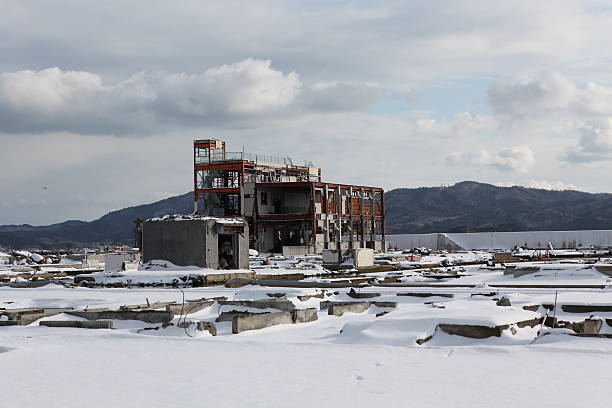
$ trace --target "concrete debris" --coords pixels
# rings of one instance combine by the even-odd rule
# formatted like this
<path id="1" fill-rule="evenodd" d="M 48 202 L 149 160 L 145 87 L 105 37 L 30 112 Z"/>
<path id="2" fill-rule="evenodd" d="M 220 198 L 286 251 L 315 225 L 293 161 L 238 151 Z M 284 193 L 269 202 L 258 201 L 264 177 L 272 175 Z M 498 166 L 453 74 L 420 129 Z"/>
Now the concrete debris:
<path id="1" fill-rule="evenodd" d="M 369 309 L 370 305 L 370 302 L 346 302 L 343 304 L 331 304 L 328 308 L 328 315 L 338 316 L 342 316 L 345 312 L 358 313 L 362 313 Z"/>
<path id="2" fill-rule="evenodd" d="M 70 311 L 64 312 L 67 314 L 84 318 L 90 320 L 98 320 L 102 319 L 117 320 L 138 320 L 150 323 L 161 323 L 171 321 L 174 316 L 171 312 L 163 311 L 123 311 Z"/>
<path id="3" fill-rule="evenodd" d="M 186 315 L 194 313 L 202 310 L 211 306 L 215 301 L 213 300 L 204 300 L 202 301 L 188 301 L 184 303 L 175 303 L 167 305 L 165 308 L 166 311 L 171 313 L 174 315 Z"/>
<path id="4" fill-rule="evenodd" d="M 314 298 L 323 299 L 325 296 L 325 292 L 322 292 L 322 293 L 311 295 L 305 295 L 297 296 L 298 300 L 302 301 L 306 301 L 311 299 Z"/>
<path id="5" fill-rule="evenodd" d="M 217 329 L 213 322 L 209 322 L 201 321 L 197 323 L 197 330 L 200 331 L 208 331 L 212 336 L 216 336 L 217 334 Z"/>
<path id="6" fill-rule="evenodd" d="M 351 290 L 347 293 L 349 297 L 360 299 L 369 298 L 380 297 L 382 293 L 364 292 L 358 292 L 351 288 Z"/>
<path id="7" fill-rule="evenodd" d="M 245 300 L 219 301 L 218 304 L 224 306 L 224 305 L 237 306 L 251 307 L 261 309 L 266 309 L 270 308 L 287 311 L 295 309 L 295 305 L 291 301 L 287 300 L 278 300 L 274 298 L 273 299 Z"/>
<path id="8" fill-rule="evenodd" d="M 583 313 L 604 312 L 612 312 L 612 305 L 582 305 L 568 304 L 564 304 L 560 306 L 564 312 L 571 313 Z"/>
<path id="9" fill-rule="evenodd" d="M 50 320 L 38 322 L 40 326 L 53 327 L 76 328 L 97 329 L 113 329 L 113 322 L 111 321 L 54 321 L 50 321 Z"/>
<path id="10" fill-rule="evenodd" d="M 235 316 L 232 321 L 232 333 L 237 334 L 244 331 L 260 329 L 282 324 L 289 324 L 304 323 L 314 321 L 318 319 L 317 311 L 314 307 L 307 309 L 302 309 L 283 312 L 279 312 L 245 315 L 243 316 L 239 315 Z"/>
<path id="11" fill-rule="evenodd" d="M 453 298 L 455 294 L 445 293 L 435 293 L 415 292 L 400 292 L 395 295 L 399 296 L 403 296 L 422 297 L 440 297 Z"/>
<path id="12" fill-rule="evenodd" d="M 235 316 L 248 316 L 256 314 L 261 314 L 266 312 L 257 313 L 244 311 L 232 310 L 225 312 L 221 312 L 215 321 L 217 322 L 232 321 Z"/>
<path id="13" fill-rule="evenodd" d="M 511 302 L 509 298 L 505 296 L 496 301 L 496 305 L 504 307 L 511 306 Z"/>

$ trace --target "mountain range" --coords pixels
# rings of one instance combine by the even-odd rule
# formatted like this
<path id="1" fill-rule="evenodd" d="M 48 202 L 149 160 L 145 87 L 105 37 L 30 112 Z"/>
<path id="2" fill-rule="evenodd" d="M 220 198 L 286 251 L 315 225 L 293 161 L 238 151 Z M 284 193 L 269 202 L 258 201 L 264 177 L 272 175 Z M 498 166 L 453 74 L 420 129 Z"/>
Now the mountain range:
<path id="1" fill-rule="evenodd" d="M 488 184 L 466 181 L 448 187 L 430 187 L 394 189 L 385 193 L 386 226 L 387 234 L 449 232 L 562 230 L 612 229 L 612 194 L 596 194 L 570 190 L 555 191 L 522 187 L 500 187 Z M 131 207 L 109 213 L 94 221 L 70 221 L 46 226 L 16 225 L 0 225 L 0 246 L 8 248 L 39 248 L 46 249 L 84 247 L 99 244 L 132 244 L 132 229 L 136 218 L 151 218 L 173 213 L 191 214 L 193 208 L 193 192 L 184 194 L 149 204 Z"/>

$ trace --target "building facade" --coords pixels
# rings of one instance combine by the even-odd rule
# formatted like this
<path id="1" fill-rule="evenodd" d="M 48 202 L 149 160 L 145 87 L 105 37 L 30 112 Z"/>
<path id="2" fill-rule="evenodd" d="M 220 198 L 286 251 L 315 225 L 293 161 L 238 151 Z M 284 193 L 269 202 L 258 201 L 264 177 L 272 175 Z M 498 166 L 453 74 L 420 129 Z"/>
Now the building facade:
<path id="1" fill-rule="evenodd" d="M 295 254 L 321 253 L 325 249 L 342 249 L 369 248 L 378 251 L 385 251 L 384 199 L 383 188 L 349 185 L 322 182 L 321 169 L 317 168 L 310 162 L 296 163 L 288 157 L 278 157 L 240 152 L 228 152 L 224 141 L 208 139 L 194 141 L 194 209 L 198 214 L 214 216 L 244 216 L 249 225 L 251 246 L 259 251 Z"/>

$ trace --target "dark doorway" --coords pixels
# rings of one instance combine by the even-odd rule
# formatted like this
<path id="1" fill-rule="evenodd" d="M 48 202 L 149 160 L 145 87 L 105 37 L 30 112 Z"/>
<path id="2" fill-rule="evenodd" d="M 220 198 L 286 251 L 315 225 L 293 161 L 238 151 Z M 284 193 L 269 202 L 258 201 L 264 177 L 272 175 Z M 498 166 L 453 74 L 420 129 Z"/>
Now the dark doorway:
<path id="1" fill-rule="evenodd" d="M 235 235 L 223 234 L 218 234 L 218 269 L 237 269 L 237 241 Z"/>

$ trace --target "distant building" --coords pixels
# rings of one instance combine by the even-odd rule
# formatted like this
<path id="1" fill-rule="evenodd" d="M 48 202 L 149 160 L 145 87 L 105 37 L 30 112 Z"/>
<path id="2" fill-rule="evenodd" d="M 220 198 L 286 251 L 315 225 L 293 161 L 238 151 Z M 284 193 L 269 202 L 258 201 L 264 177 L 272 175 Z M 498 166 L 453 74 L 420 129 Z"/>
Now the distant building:
<path id="1" fill-rule="evenodd" d="M 225 142 L 212 139 L 194 140 L 194 209 L 198 214 L 213 216 L 244 216 L 249 226 L 251 246 L 259 251 L 292 254 L 320 253 L 325 249 L 341 249 L 370 248 L 376 251 L 385 251 L 384 197 L 382 188 L 322 182 L 321 169 L 314 167 L 313 162 L 296 163 L 288 157 L 278 157 L 240 152 L 227 152 Z"/>
<path id="2" fill-rule="evenodd" d="M 12 259 L 11 255 L 1 252 L 0 253 L 0 264 L 6 264 L 10 263 L 11 257 Z"/>

